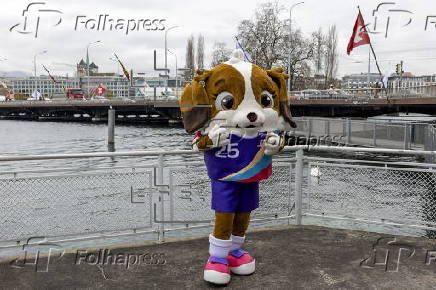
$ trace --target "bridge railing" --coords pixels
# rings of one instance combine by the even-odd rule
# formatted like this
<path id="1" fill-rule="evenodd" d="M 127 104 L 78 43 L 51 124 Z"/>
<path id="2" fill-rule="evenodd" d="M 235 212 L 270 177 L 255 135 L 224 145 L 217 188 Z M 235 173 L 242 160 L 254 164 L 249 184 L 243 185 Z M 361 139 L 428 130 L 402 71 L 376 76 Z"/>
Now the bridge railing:
<path id="1" fill-rule="evenodd" d="M 377 98 L 413 98 L 432 97 L 436 97 L 436 83 L 429 83 L 425 85 L 417 85 L 402 87 L 374 88 L 339 89 L 316 90 L 312 89 L 297 91 L 290 91 L 288 96 L 298 99 L 312 99 L 316 100 L 325 99 L 341 100 L 346 99 L 350 99 L 363 100 Z"/>
<path id="2" fill-rule="evenodd" d="M 32 156 L 0 156 L 3 171 L 0 175 L 0 222 L 2 230 L 0 234 L 0 248 L 9 248 L 24 245 L 31 237 L 44 237 L 52 243 L 115 238 L 125 241 L 135 239 L 158 239 L 162 241 L 166 236 L 183 235 L 194 231 L 207 230 L 212 226 L 213 214 L 210 208 L 210 182 L 199 153 L 188 150 L 177 150 L 170 152 L 157 151 L 141 152 L 127 152 Z M 436 156 L 436 151 L 424 151 L 318 146 L 292 146 L 273 159 L 273 177 L 261 182 L 260 208 L 254 212 L 252 226 L 259 227 L 280 223 L 307 223 L 415 235 L 427 235 L 436 229 L 435 164 L 417 162 L 427 156 Z M 17 164 L 35 169 L 18 170 L 6 169 L 7 165 L 17 168 Z M 377 154 L 389 159 L 381 162 Z M 309 148 L 308 154 L 303 153 Z"/>

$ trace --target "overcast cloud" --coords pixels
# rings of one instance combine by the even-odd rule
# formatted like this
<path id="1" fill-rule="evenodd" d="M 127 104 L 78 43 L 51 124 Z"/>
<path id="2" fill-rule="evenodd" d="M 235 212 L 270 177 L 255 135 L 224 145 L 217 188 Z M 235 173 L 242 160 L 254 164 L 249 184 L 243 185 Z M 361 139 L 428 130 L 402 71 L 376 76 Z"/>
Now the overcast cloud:
<path id="1" fill-rule="evenodd" d="M 75 32 L 76 16 L 81 15 L 98 20 L 99 14 L 107 14 L 114 19 L 165 19 L 164 25 L 168 28 L 175 25 L 180 26 L 168 32 L 168 48 L 176 52 L 180 68 L 184 65 L 186 38 L 192 34 L 196 36 L 201 33 L 205 36 L 206 64 L 210 64 L 210 55 L 214 41 L 222 41 L 227 43 L 229 47 L 234 47 L 233 39 L 240 21 L 251 17 L 257 5 L 265 1 L 251 0 L 237 1 L 233 0 L 203 1 L 188 0 L 182 1 L 170 1 L 126 0 L 120 1 L 48 0 L 38 9 L 49 9 L 60 10 L 62 14 L 51 12 L 29 12 L 27 31 L 34 30 L 36 17 L 41 16 L 37 39 L 32 34 L 23 34 L 16 32 L 23 29 L 21 12 L 33 1 L 17 0 L 13 1 L 3 1 L 0 20 L 2 43 L 0 50 L 0 56 L 8 60 L 0 62 L 0 71 L 17 70 L 33 73 L 33 56 L 46 48 L 47 54 L 38 57 L 38 64 L 43 63 L 58 75 L 73 74 L 73 70 L 65 65 L 55 65 L 54 63 L 74 64 L 85 57 L 86 46 L 90 41 L 101 40 L 101 44 L 90 47 L 90 57 L 100 68 L 100 72 L 116 71 L 116 64 L 108 59 L 115 50 L 127 67 L 137 72 L 145 72 L 150 76 L 157 75 L 153 71 L 153 49 L 157 49 L 159 66 L 163 67 L 164 31 L 134 31 L 126 35 L 124 31 L 100 31 L 84 29 L 82 23 Z M 436 1 L 406 1 L 394 1 L 396 5 L 386 5 L 377 14 L 379 34 L 370 35 L 375 50 L 379 59 L 382 72 L 393 68 L 396 63 L 403 59 L 406 72 L 410 71 L 416 75 L 436 73 L 436 26 Z M 338 30 L 339 74 L 366 72 L 368 64 L 368 46 L 362 46 L 354 50 L 350 56 L 346 56 L 346 46 L 357 15 L 357 5 L 360 5 L 366 23 L 375 23 L 371 12 L 383 1 L 324 1 L 306 0 L 304 4 L 295 7 L 293 11 L 293 28 L 299 27 L 307 37 L 320 26 L 326 31 L 330 25 L 336 24 Z M 285 19 L 289 17 L 289 6 L 299 1 L 279 1 L 286 9 L 281 16 Z M 173 74 L 175 63 L 173 55 L 168 55 L 168 62 Z M 390 21 L 388 37 L 384 38 L 384 28 L 389 15 Z M 401 9 L 412 12 L 389 12 L 388 9 Z M 55 26 L 60 16 L 63 20 L 59 25 Z M 425 31 L 426 18 L 433 15 L 429 20 Z M 20 23 L 11 33 L 10 27 Z M 38 65 L 38 73 L 43 73 L 42 67 Z M 411 24 L 402 27 L 411 19 Z"/>

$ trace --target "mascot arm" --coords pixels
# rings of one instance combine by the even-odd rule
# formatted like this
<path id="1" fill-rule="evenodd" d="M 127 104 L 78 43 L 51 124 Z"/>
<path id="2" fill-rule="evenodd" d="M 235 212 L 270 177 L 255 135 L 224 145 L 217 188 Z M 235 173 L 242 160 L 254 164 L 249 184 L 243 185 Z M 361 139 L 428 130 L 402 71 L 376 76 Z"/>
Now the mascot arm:
<path id="1" fill-rule="evenodd" d="M 200 151 L 206 151 L 215 148 L 221 147 L 226 145 L 230 142 L 229 138 L 229 134 L 227 129 L 218 127 L 220 126 L 215 126 L 209 131 L 208 135 L 204 135 L 199 131 L 195 134 L 193 142 L 193 149 Z"/>
<path id="2" fill-rule="evenodd" d="M 213 143 L 209 136 L 205 135 L 201 135 L 201 133 L 199 132 L 197 132 L 194 137 L 192 144 L 194 150 L 199 151 L 206 151 L 212 148 L 213 148 Z"/>

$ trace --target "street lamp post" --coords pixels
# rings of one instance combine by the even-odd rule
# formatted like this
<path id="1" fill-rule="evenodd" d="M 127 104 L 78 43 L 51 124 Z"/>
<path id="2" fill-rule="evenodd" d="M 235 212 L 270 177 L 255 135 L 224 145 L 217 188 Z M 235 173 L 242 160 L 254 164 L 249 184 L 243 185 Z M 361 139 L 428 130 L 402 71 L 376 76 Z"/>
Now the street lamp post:
<path id="1" fill-rule="evenodd" d="M 119 69 L 119 64 L 118 60 L 112 57 L 110 57 L 109 60 L 111 60 L 115 62 L 116 63 L 117 71 L 117 78 L 120 74 Z"/>
<path id="2" fill-rule="evenodd" d="M 177 54 L 173 52 L 168 49 L 168 53 L 169 52 L 175 56 L 175 79 L 176 83 L 175 90 L 175 95 L 178 99 L 178 67 Z"/>
<path id="3" fill-rule="evenodd" d="M 165 42 L 164 47 L 165 45 L 165 67 L 166 73 L 168 76 L 167 66 L 167 34 L 170 30 L 178 27 L 180 26 L 173 26 L 169 28 L 165 31 Z M 165 81 L 165 95 L 167 95 L 168 91 L 168 77 L 167 77 Z"/>
<path id="4" fill-rule="evenodd" d="M 44 50 L 40 52 L 35 54 L 34 57 L 34 71 L 35 87 L 35 92 L 37 89 L 37 72 L 36 65 L 37 67 L 36 62 L 37 56 L 40 55 L 47 53 L 47 50 Z"/>
<path id="5" fill-rule="evenodd" d="M 288 72 L 289 76 L 287 85 L 288 89 L 289 90 L 290 90 L 291 80 L 291 75 L 290 77 L 291 71 L 291 58 L 292 34 L 292 9 L 296 6 L 300 4 L 302 4 L 305 2 L 299 2 L 295 4 L 293 4 L 290 8 L 289 16 L 290 14 L 289 23 L 289 46 L 288 65 Z"/>
<path id="6" fill-rule="evenodd" d="M 98 41 L 88 43 L 87 47 L 86 48 L 86 57 L 87 73 L 87 94 L 88 98 L 90 94 L 89 85 L 89 78 L 90 74 L 89 65 L 89 49 L 90 45 L 102 42 L 100 40 L 96 40 Z"/>

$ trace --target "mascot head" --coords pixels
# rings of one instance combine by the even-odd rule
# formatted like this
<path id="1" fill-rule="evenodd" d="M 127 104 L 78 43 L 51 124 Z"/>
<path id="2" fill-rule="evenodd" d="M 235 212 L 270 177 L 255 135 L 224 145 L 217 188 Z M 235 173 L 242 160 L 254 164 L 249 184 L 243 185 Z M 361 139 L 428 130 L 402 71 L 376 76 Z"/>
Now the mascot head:
<path id="1" fill-rule="evenodd" d="M 236 49 L 230 60 L 225 63 L 220 64 L 210 70 L 198 71 L 191 84 L 186 86 L 180 100 L 181 109 L 184 126 L 187 132 L 192 133 L 200 129 L 207 133 L 209 129 L 217 124 L 221 127 L 229 128 L 229 130 L 243 134 L 265 131 L 272 131 L 278 129 L 283 130 L 296 127 L 290 113 L 289 102 L 287 95 L 286 81 L 288 77 L 281 68 L 266 70 L 243 60 L 243 52 Z"/>

